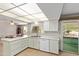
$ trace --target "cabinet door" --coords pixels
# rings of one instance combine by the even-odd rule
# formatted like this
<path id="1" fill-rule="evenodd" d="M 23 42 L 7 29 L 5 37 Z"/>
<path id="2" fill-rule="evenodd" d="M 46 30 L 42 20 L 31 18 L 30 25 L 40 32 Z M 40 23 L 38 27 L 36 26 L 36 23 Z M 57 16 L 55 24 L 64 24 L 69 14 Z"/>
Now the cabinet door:
<path id="1" fill-rule="evenodd" d="M 46 51 L 49 52 L 49 40 L 45 39 L 40 39 L 40 50 Z"/>
<path id="2" fill-rule="evenodd" d="M 33 48 L 33 44 L 34 46 L 33 41 L 34 41 L 33 38 L 29 38 L 28 41 L 28 47 L 29 47 Z"/>
<path id="3" fill-rule="evenodd" d="M 22 38 L 21 44 L 21 48 L 25 49 L 26 48 L 28 47 L 28 40 L 29 39 L 25 38 L 23 40 Z"/>
<path id="4" fill-rule="evenodd" d="M 39 42 L 39 38 L 34 38 L 34 47 L 35 49 L 39 49 L 40 48 L 39 44 L 40 46 Z"/>
<path id="5" fill-rule="evenodd" d="M 45 25 L 43 25 L 44 27 L 44 31 L 49 31 L 49 21 L 45 21 L 43 24 Z"/>
<path id="6" fill-rule="evenodd" d="M 50 40 L 50 52 L 52 53 L 59 54 L 59 41 L 57 40 Z"/>
<path id="7" fill-rule="evenodd" d="M 49 31 L 58 31 L 58 20 L 50 20 L 49 23 Z"/>

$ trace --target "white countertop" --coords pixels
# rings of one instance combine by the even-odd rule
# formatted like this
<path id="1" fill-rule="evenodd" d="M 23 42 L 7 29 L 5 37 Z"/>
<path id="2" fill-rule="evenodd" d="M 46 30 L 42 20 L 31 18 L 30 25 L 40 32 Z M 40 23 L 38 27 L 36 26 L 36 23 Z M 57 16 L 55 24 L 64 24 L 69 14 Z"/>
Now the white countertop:
<path id="1" fill-rule="evenodd" d="M 58 37 L 48 36 L 41 36 L 43 37 L 39 37 L 43 39 L 54 40 L 59 40 L 59 38 Z"/>
<path id="2" fill-rule="evenodd" d="M 9 38 L 1 38 L 2 41 L 12 41 L 19 40 L 23 38 L 28 38 L 30 36 L 25 35 L 21 37 Z M 38 38 L 42 39 L 53 40 L 58 40 L 60 39 L 56 36 L 42 36 Z"/>
<path id="3" fill-rule="evenodd" d="M 29 36 L 25 35 L 21 37 L 9 38 L 1 38 L 2 41 L 13 41 L 18 40 L 23 38 L 27 38 Z"/>

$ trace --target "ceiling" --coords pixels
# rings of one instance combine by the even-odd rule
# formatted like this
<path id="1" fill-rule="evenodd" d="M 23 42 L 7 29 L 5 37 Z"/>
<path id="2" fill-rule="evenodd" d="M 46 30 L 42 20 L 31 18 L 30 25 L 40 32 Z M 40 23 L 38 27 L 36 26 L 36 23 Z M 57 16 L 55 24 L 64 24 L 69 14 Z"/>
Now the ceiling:
<path id="1" fill-rule="evenodd" d="M 0 3 L 0 15 L 2 15 L 10 17 L 15 19 L 18 20 L 25 22 L 33 22 L 40 21 L 44 21 L 52 19 L 53 21 L 53 19 L 57 19 L 58 20 L 59 19 L 61 15 L 66 15 L 75 14 L 79 15 L 79 10 L 78 6 L 79 8 L 79 3 L 36 3 L 38 4 L 34 3 Z"/>
<path id="2" fill-rule="evenodd" d="M 0 3 L 0 14 L 3 15 L 14 18 L 15 19 L 17 19 L 25 22 L 29 22 L 42 21 L 48 20 L 48 19 L 42 11 L 38 6 L 37 4 L 33 3 L 29 4 L 31 3 L 27 4 L 29 3 Z"/>
<path id="3" fill-rule="evenodd" d="M 78 14 L 79 16 L 79 3 L 64 3 L 63 6 L 62 15 L 73 15 L 71 14 L 75 15 L 73 14 L 77 15 Z"/>

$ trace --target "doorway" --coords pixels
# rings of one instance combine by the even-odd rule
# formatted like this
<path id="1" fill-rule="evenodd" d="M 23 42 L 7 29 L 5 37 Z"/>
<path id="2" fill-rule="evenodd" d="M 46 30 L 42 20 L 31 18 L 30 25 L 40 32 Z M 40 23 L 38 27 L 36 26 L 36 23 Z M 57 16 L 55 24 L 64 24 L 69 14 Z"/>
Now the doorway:
<path id="1" fill-rule="evenodd" d="M 60 32 L 63 32 L 62 35 L 63 33 L 62 38 L 62 42 L 63 46 L 62 44 L 63 48 L 62 46 L 63 50 L 64 51 L 72 53 L 78 53 L 78 44 L 79 34 L 78 36 L 79 30 L 79 21 L 77 20 L 69 20 L 67 21 L 62 21 L 62 31 Z"/>

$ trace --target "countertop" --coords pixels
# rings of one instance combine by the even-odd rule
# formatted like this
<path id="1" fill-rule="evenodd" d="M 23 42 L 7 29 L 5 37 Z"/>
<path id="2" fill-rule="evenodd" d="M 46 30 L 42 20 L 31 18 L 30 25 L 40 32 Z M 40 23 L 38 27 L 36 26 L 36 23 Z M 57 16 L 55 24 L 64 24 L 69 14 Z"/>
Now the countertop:
<path id="1" fill-rule="evenodd" d="M 41 39 L 54 40 L 59 40 L 59 39 L 56 35 L 55 37 L 53 36 L 46 36 L 36 37 L 24 35 L 25 36 L 20 37 L 10 38 L 1 38 L 2 41 L 12 41 L 19 40 L 23 38 L 34 38 L 32 39 L 37 38 Z"/>
<path id="2" fill-rule="evenodd" d="M 48 36 L 44 37 L 44 36 L 39 38 L 43 39 L 54 40 L 59 40 L 59 38 L 57 37 L 50 37 Z"/>
<path id="3" fill-rule="evenodd" d="M 26 35 L 21 37 L 9 38 L 1 38 L 2 41 L 12 41 L 19 40 L 23 38 L 27 38 L 29 36 Z"/>

